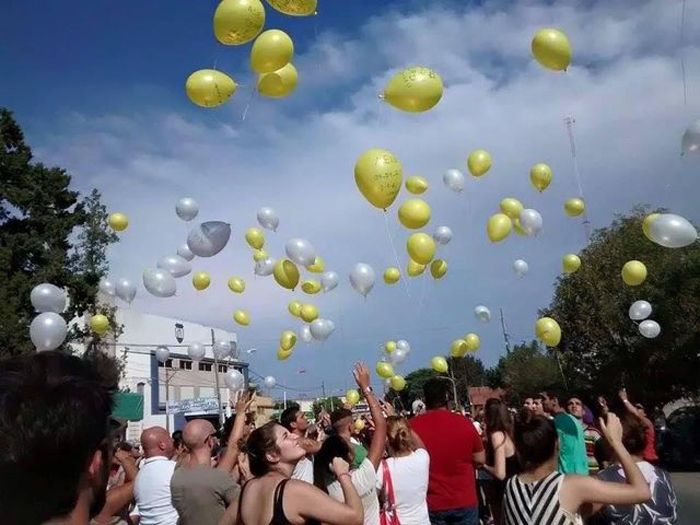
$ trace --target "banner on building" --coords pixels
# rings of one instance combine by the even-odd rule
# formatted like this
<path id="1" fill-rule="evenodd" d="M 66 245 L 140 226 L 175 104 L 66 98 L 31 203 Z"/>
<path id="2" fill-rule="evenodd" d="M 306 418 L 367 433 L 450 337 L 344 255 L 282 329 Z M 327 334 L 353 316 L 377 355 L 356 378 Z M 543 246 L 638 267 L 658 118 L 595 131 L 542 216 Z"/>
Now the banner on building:
<path id="1" fill-rule="evenodd" d="M 218 412 L 219 406 L 217 398 L 198 398 L 194 399 L 190 399 L 178 401 L 170 401 L 168 404 L 168 412 L 171 414 L 176 414 L 196 412 Z"/>

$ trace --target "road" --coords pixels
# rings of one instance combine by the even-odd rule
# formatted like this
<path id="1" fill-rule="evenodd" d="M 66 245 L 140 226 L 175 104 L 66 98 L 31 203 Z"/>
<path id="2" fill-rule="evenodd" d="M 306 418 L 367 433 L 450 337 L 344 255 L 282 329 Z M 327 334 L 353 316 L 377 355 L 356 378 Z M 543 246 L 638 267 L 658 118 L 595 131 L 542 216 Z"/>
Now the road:
<path id="1" fill-rule="evenodd" d="M 697 525 L 700 521 L 700 472 L 674 472 L 671 475 L 673 485 L 678 499 L 679 517 L 678 525 Z"/>

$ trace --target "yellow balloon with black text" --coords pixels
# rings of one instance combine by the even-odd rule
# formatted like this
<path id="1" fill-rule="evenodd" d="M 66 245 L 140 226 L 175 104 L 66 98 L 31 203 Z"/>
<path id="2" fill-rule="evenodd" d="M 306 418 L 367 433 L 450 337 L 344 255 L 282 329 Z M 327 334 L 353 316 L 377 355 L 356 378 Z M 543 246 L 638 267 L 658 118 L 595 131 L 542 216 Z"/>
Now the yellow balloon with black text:
<path id="1" fill-rule="evenodd" d="M 441 77 L 434 71 L 426 67 L 414 66 L 403 70 L 394 75 L 389 81 L 380 97 L 394 107 L 407 112 L 424 112 L 434 107 L 442 99 L 443 89 L 443 83 Z"/>
<path id="2" fill-rule="evenodd" d="M 347 404 L 351 407 L 355 406 L 359 401 L 360 399 L 360 395 L 357 390 L 353 389 L 348 389 L 345 395 L 345 400 Z"/>
<path id="3" fill-rule="evenodd" d="M 479 177 L 485 174 L 491 168 L 492 162 L 490 154 L 486 150 L 478 149 L 470 153 L 467 160 L 467 168 L 474 177 Z"/>
<path id="4" fill-rule="evenodd" d="M 257 81 L 257 90 L 263 96 L 271 98 L 282 98 L 287 96 L 293 92 L 296 88 L 298 83 L 298 72 L 294 65 L 290 62 L 279 69 L 272 72 L 260 74 Z"/>
<path id="5" fill-rule="evenodd" d="M 94 314 L 90 319 L 90 329 L 95 333 L 99 335 L 104 335 L 108 331 L 110 326 L 108 318 L 102 314 Z"/>
<path id="6" fill-rule="evenodd" d="M 389 362 L 379 361 L 376 365 L 376 373 L 382 378 L 386 379 L 391 377 L 395 374 L 392 366 Z"/>
<path id="7" fill-rule="evenodd" d="M 409 277 L 415 277 L 422 274 L 426 267 L 426 265 L 417 263 L 409 258 L 407 266 L 407 273 Z"/>
<path id="8" fill-rule="evenodd" d="M 310 272 L 315 273 L 323 273 L 325 270 L 325 262 L 320 256 L 316 256 L 314 261 L 315 262 L 305 268 Z"/>
<path id="9" fill-rule="evenodd" d="M 431 262 L 435 254 L 436 246 L 433 238 L 429 235 L 425 233 L 414 233 L 407 239 L 407 251 L 411 260 L 419 264 L 426 265 Z"/>
<path id="10" fill-rule="evenodd" d="M 431 359 L 431 366 L 434 371 L 438 373 L 446 373 L 448 370 L 448 364 L 446 360 L 443 356 L 436 356 Z"/>
<path id="11" fill-rule="evenodd" d="M 300 317 L 302 305 L 302 303 L 298 301 L 291 301 L 288 305 L 288 310 L 292 315 L 296 317 Z"/>
<path id="12" fill-rule="evenodd" d="M 384 351 L 387 353 L 391 353 L 396 350 L 397 346 L 395 341 L 387 341 L 384 345 Z"/>
<path id="13" fill-rule="evenodd" d="M 305 322 L 310 323 L 318 318 L 319 314 L 318 308 L 314 305 L 310 304 L 303 304 L 300 311 L 300 316 Z"/>
<path id="14" fill-rule="evenodd" d="M 503 213 L 513 220 L 518 220 L 520 215 L 524 208 L 523 204 L 517 199 L 511 197 L 502 199 L 499 206 L 502 213 Z"/>
<path id="15" fill-rule="evenodd" d="M 254 250 L 253 255 L 253 260 L 256 262 L 266 259 L 268 257 L 268 253 L 264 250 L 262 249 L 258 249 L 260 250 Z"/>
<path id="16" fill-rule="evenodd" d="M 548 346 L 553 347 L 557 346 L 561 339 L 561 329 L 557 321 L 549 317 L 544 317 L 537 320 L 535 327 L 536 336 L 544 343 Z"/>
<path id="17" fill-rule="evenodd" d="M 374 148 L 366 151 L 357 159 L 354 170 L 355 182 L 362 195 L 374 206 L 384 210 L 392 204 L 400 191 L 403 175 L 401 162 L 388 150 Z"/>
<path id="18" fill-rule="evenodd" d="M 195 272 L 192 278 L 192 282 L 195 289 L 201 291 L 207 288 L 210 284 L 211 278 L 208 272 L 199 271 L 201 272 Z"/>
<path id="19" fill-rule="evenodd" d="M 115 212 L 108 216 L 108 225 L 115 231 L 120 232 L 126 230 L 129 224 L 128 217 L 124 214 L 119 212 Z"/>
<path id="20" fill-rule="evenodd" d="M 399 375 L 395 375 L 391 377 L 390 382 L 391 387 L 393 390 L 398 392 L 404 390 L 406 386 L 406 381 L 404 377 Z"/>
<path id="21" fill-rule="evenodd" d="M 292 40 L 286 32 L 276 29 L 269 29 L 260 34 L 255 40 L 250 51 L 250 61 L 252 69 L 257 73 L 261 74 L 274 72 L 280 69 L 291 61 L 294 50 L 294 46 Z"/>
<path id="22" fill-rule="evenodd" d="M 187 79 L 185 88 L 188 98 L 195 104 L 201 107 L 211 108 L 219 106 L 225 103 L 236 91 L 237 85 L 231 77 L 220 71 L 211 69 L 204 69 L 193 72 Z"/>
<path id="23" fill-rule="evenodd" d="M 297 337 L 295 331 L 287 330 L 281 333 L 280 340 L 280 346 L 282 350 L 288 351 L 292 349 L 295 345 L 297 341 Z"/>
<path id="24" fill-rule="evenodd" d="M 584 201 L 580 198 L 571 198 L 566 200 L 564 204 L 565 211 L 568 216 L 573 217 L 579 216 L 584 213 L 585 209 L 585 205 Z"/>
<path id="25" fill-rule="evenodd" d="M 264 235 L 261 229 L 253 227 L 248 229 L 245 234 L 246 241 L 250 247 L 254 249 L 259 250 L 264 246 L 265 240 Z"/>
<path id="26" fill-rule="evenodd" d="M 274 264 L 273 273 L 274 277 L 277 283 L 284 288 L 293 290 L 298 284 L 300 277 L 299 271 L 296 265 L 291 261 L 287 259 L 280 259 Z"/>
<path id="27" fill-rule="evenodd" d="M 401 204 L 398 210 L 398 218 L 402 225 L 410 229 L 418 229 L 423 227 L 430 221 L 431 215 L 431 210 L 429 205 L 424 200 L 417 198 L 411 198 L 413 199 L 408 199 Z"/>
<path id="28" fill-rule="evenodd" d="M 575 273 L 579 269 L 581 265 L 581 261 L 579 257 L 575 254 L 566 254 L 562 260 L 562 266 L 564 273 L 570 274 Z"/>
<path id="29" fill-rule="evenodd" d="M 384 271 L 383 278 L 386 284 L 391 285 L 397 283 L 400 279 L 401 274 L 399 269 L 395 267 L 389 267 Z"/>
<path id="30" fill-rule="evenodd" d="M 649 240 L 653 241 L 650 235 L 650 231 L 649 229 L 652 223 L 656 218 L 661 215 L 658 213 L 654 213 L 647 215 L 644 219 L 642 223 L 642 229 L 645 236 Z"/>
<path id="31" fill-rule="evenodd" d="M 531 43 L 531 50 L 534 57 L 540 64 L 546 68 L 557 71 L 562 71 L 567 69 L 571 61 L 572 55 L 572 51 L 570 43 L 566 34 L 557 29 L 551 28 L 543 28 L 536 32 Z"/>
<path id="32" fill-rule="evenodd" d="M 468 333 L 464 338 L 468 352 L 474 352 L 480 348 L 480 339 L 478 335 L 474 333 Z"/>
<path id="33" fill-rule="evenodd" d="M 463 357 L 467 351 L 467 347 L 466 342 L 462 339 L 457 339 L 452 342 L 450 348 L 450 355 L 456 358 Z"/>
<path id="34" fill-rule="evenodd" d="M 243 293 L 245 289 L 245 282 L 242 278 L 238 277 L 233 277 L 228 280 L 228 286 L 231 291 L 235 293 Z"/>
<path id="35" fill-rule="evenodd" d="M 213 20 L 213 27 L 216 40 L 225 45 L 238 45 L 247 43 L 256 37 L 263 28 L 265 21 L 265 9 L 260 0 L 222 0 L 216 9 Z"/>
<path id="36" fill-rule="evenodd" d="M 530 179 L 532 184 L 539 192 L 543 192 L 551 183 L 553 176 L 551 168 L 547 164 L 539 163 L 533 166 L 530 171 Z"/>
<path id="37" fill-rule="evenodd" d="M 303 17 L 306 16 L 315 15 L 317 8 L 317 0 L 267 0 L 268 4 L 281 13 L 291 16 Z"/>
<path id="38" fill-rule="evenodd" d="M 242 326 L 248 326 L 250 323 L 250 317 L 248 312 L 244 310 L 239 310 L 234 311 L 233 317 L 236 323 Z"/>
<path id="39" fill-rule="evenodd" d="M 496 213 L 489 218 L 487 224 L 487 234 L 489 239 L 493 242 L 499 242 L 505 239 L 509 235 L 512 228 L 512 223 L 510 218 L 505 213 Z"/>
<path id="40" fill-rule="evenodd" d="M 406 179 L 405 186 L 410 193 L 418 195 L 423 193 L 427 190 L 429 186 L 427 180 L 420 176 L 411 176 Z"/>
<path id="41" fill-rule="evenodd" d="M 286 350 L 280 347 L 277 351 L 277 359 L 281 361 L 288 359 L 292 354 L 293 350 L 291 349 Z"/>
<path id="42" fill-rule="evenodd" d="M 647 268 L 643 263 L 637 260 L 632 260 L 625 263 L 622 269 L 621 275 L 625 284 L 629 286 L 637 286 L 642 284 L 645 280 L 647 276 Z"/>
<path id="43" fill-rule="evenodd" d="M 302 290 L 306 293 L 311 295 L 319 293 L 321 289 L 321 282 L 314 280 L 305 280 L 302 284 Z"/>
<path id="44" fill-rule="evenodd" d="M 446 274 L 448 269 L 447 262 L 442 259 L 436 259 L 432 261 L 430 267 L 430 271 L 433 278 L 437 280 L 442 278 Z"/>

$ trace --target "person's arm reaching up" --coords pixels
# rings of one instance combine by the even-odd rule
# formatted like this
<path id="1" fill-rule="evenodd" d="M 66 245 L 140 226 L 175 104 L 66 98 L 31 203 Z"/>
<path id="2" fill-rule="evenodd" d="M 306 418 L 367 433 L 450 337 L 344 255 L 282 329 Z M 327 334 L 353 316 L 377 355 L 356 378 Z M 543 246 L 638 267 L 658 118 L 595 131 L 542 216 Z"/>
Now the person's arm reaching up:
<path id="1" fill-rule="evenodd" d="M 368 458 L 372 463 L 375 470 L 379 467 L 382 458 L 384 454 L 384 450 L 386 438 L 386 431 L 387 425 L 380 405 L 370 386 L 370 373 L 365 363 L 356 363 L 353 373 L 355 379 L 369 406 L 371 416 L 374 422 L 375 428 L 370 445 L 368 453 Z"/>

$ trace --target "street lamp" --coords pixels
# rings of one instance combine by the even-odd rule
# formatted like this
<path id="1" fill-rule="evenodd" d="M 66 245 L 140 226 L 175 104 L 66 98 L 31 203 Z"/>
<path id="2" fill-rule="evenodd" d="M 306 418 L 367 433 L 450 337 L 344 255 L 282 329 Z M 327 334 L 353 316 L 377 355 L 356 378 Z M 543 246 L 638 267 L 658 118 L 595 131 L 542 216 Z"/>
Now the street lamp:
<path id="1" fill-rule="evenodd" d="M 184 339 L 184 326 L 180 323 L 175 323 L 175 337 L 178 343 L 182 343 Z"/>

